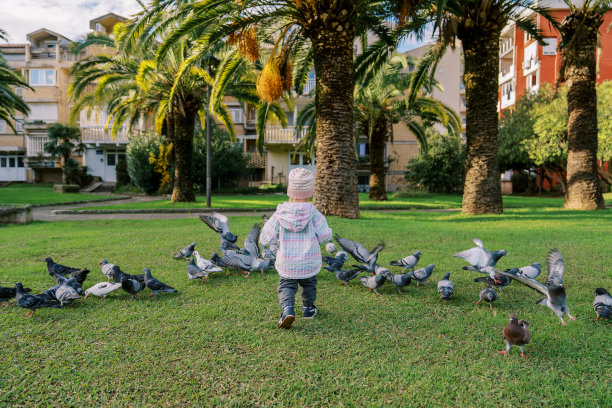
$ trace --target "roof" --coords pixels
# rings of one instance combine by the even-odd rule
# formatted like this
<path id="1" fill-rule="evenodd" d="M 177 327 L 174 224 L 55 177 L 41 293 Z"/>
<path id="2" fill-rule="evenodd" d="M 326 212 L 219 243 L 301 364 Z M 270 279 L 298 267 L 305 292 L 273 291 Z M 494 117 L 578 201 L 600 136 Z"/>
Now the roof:
<path id="1" fill-rule="evenodd" d="M 37 41 L 46 37 L 51 36 L 57 37 L 58 39 L 62 39 L 69 43 L 73 41 L 63 35 L 53 31 L 46 28 L 42 28 L 35 31 L 28 33 L 26 37 L 28 41 L 32 42 Z"/>
<path id="2" fill-rule="evenodd" d="M 104 15 L 91 20 L 90 21 L 90 27 L 93 31 L 95 28 L 95 23 L 99 23 L 105 26 L 106 28 L 110 22 L 112 26 L 114 23 L 126 21 L 128 19 L 126 18 L 111 12 Z"/>

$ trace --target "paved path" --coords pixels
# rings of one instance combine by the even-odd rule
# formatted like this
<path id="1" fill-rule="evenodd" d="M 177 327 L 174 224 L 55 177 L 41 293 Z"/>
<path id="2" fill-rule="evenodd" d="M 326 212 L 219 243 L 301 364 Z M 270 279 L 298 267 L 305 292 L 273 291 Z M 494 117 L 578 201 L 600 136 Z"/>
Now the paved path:
<path id="1" fill-rule="evenodd" d="M 98 207 L 106 205 L 126 204 L 147 201 L 159 200 L 161 197 L 135 196 L 127 199 L 105 202 L 86 203 L 76 205 L 33 207 L 33 217 L 34 221 L 72 221 L 95 220 L 118 219 L 146 220 L 163 219 L 196 218 L 202 213 L 126 213 L 104 214 L 52 214 L 53 210 L 61 210 L 85 208 L 94 206 Z M 388 210 L 361 210 L 363 211 L 392 212 L 419 211 L 434 212 L 451 212 L 460 211 L 460 209 L 390 209 Z M 223 213 L 229 216 L 260 216 L 265 212 L 225 211 Z M 274 210 L 274 208 L 270 208 L 270 215 Z"/>

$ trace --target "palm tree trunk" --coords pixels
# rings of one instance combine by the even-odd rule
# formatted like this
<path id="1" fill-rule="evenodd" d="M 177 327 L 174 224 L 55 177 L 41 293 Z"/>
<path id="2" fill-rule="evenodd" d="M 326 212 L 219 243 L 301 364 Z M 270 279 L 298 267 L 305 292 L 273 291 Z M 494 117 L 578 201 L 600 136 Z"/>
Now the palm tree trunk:
<path id="1" fill-rule="evenodd" d="M 195 124 L 196 112 L 185 109 L 185 114 L 178 113 L 174 115 L 173 122 L 174 122 L 173 143 L 175 173 L 172 197 L 172 202 L 196 202 L 193 184 L 192 169 L 193 139 Z"/>
<path id="2" fill-rule="evenodd" d="M 465 70 L 464 77 L 466 97 L 466 131 L 467 135 L 466 172 L 462 208 L 464 214 L 503 213 L 500 175 L 497 155 L 498 151 L 498 114 L 497 110 L 498 96 L 499 43 L 500 31 L 494 31 L 477 35 L 465 35 L 461 38 L 464 54 Z"/>
<path id="3" fill-rule="evenodd" d="M 314 203 L 323 214 L 352 218 L 359 218 L 359 204 L 353 130 L 353 30 L 347 27 L 340 31 L 324 27 L 317 34 L 311 36 L 316 77 L 316 159 L 316 170 Z"/>
<path id="4" fill-rule="evenodd" d="M 564 52 L 565 64 L 565 75 L 568 91 L 567 97 L 568 105 L 568 146 L 567 169 L 567 191 L 564 204 L 565 208 L 586 210 L 605 209 L 602 191 L 597 169 L 598 134 L 596 84 L 596 57 L 598 29 L 604 19 L 594 17 L 586 21 L 593 22 L 581 28 L 585 35 L 571 48 L 566 48 Z M 567 27 L 569 31 L 576 27 Z"/>
<path id="5" fill-rule="evenodd" d="M 388 199 L 386 194 L 385 171 L 385 144 L 387 137 L 387 133 L 388 127 L 385 118 L 380 118 L 375 124 L 375 126 L 372 132 L 370 143 L 370 185 L 369 198 L 372 200 L 381 201 L 385 201 Z"/>

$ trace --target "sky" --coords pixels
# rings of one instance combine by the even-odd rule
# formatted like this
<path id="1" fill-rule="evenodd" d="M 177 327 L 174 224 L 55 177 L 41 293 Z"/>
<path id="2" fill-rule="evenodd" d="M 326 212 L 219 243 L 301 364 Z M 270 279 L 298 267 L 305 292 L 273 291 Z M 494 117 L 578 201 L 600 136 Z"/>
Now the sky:
<path id="1" fill-rule="evenodd" d="M 140 10 L 140 6 L 136 0 L 7 0 L 0 0 L 0 27 L 7 32 L 11 43 L 26 43 L 26 34 L 42 28 L 46 28 L 63 35 L 72 40 L 76 40 L 90 31 L 89 26 L 90 20 L 108 13 L 113 12 L 125 17 L 129 17 Z"/>

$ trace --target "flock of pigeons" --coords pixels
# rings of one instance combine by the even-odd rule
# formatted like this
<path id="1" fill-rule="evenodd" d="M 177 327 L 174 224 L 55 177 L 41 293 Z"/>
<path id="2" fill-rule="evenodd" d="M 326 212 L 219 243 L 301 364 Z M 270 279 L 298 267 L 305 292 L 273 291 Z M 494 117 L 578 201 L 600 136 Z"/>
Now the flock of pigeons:
<path id="1" fill-rule="evenodd" d="M 59 308 L 72 303 L 84 294 L 86 299 L 90 294 L 104 298 L 110 293 L 121 288 L 132 296 L 130 301 L 145 288 L 151 289 L 151 297 L 163 292 L 178 293 L 175 289 L 153 277 L 149 268 L 145 268 L 141 275 L 133 275 L 123 272 L 120 267 L 103 259 L 99 263 L 102 272 L 108 280 L 96 284 L 84 291 L 82 286 L 90 271 L 82 268 L 73 268 L 56 263 L 48 256 L 45 260 L 49 275 L 55 279 L 56 285 L 37 295 L 32 294 L 30 288 L 25 288 L 18 282 L 14 288 L 0 287 L 0 301 L 6 301 L 16 296 L 18 306 L 29 310 L 26 316 L 32 316 L 36 309 L 47 307 Z M 501 271 L 495 268 L 499 259 L 508 254 L 506 250 L 488 251 L 479 239 L 474 239 L 475 247 L 453 255 L 468 262 L 471 266 L 463 266 L 464 270 L 474 271 L 486 275 L 473 280 L 487 285 L 480 293 L 478 303 L 485 300 L 493 310 L 492 304 L 498 297 L 496 287 L 500 291 L 515 280 L 545 296 L 536 303 L 546 306 L 566 325 L 563 315 L 575 320 L 570 313 L 563 284 L 564 264 L 562 254 L 556 248 L 550 251 L 547 258 L 548 274 L 545 284 L 536 280 L 540 273 L 542 265 L 538 262 L 521 268 L 514 268 Z M 384 243 L 377 244 L 370 252 L 360 243 L 336 235 L 334 239 L 342 249 L 338 250 L 332 241 L 325 246 L 329 256 L 323 256 L 324 268 L 332 273 L 344 286 L 357 276 L 363 285 L 380 296 L 378 290 L 388 279 L 400 292 L 414 280 L 417 286 L 426 284 L 435 269 L 434 263 L 422 268 L 416 269 L 422 253 L 418 251 L 401 259 L 390 262 L 391 266 L 402 267 L 402 273 L 394 274 L 388 269 L 377 264 L 378 255 L 385 247 Z M 255 224 L 245 239 L 243 248 L 239 248 L 236 244 L 238 237 L 231 232 L 228 219 L 225 215 L 215 212 L 210 215 L 203 215 L 199 218 L 219 235 L 221 256 L 215 252 L 209 260 L 201 256 L 195 249 L 195 242 L 174 254 L 174 259 L 188 259 L 187 272 L 188 280 L 199 279 L 205 281 L 211 273 L 222 272 L 230 273 L 230 269 L 242 271 L 247 279 L 251 272 L 273 270 L 277 246 L 259 248 L 260 224 Z M 501 354 L 507 354 L 513 344 L 519 346 L 523 357 L 524 346 L 530 341 L 529 323 L 511 313 L 509 322 L 503 332 L 507 347 Z M 597 287 L 593 304 L 597 320 L 601 318 L 612 319 L 612 297 L 606 289 Z M 437 290 L 442 300 L 449 301 L 455 290 L 449 271 L 437 284 Z M 349 269 L 342 269 L 350 256 L 358 262 Z M 359 276 L 368 272 L 370 276 Z"/>

